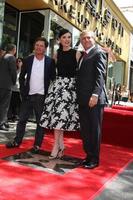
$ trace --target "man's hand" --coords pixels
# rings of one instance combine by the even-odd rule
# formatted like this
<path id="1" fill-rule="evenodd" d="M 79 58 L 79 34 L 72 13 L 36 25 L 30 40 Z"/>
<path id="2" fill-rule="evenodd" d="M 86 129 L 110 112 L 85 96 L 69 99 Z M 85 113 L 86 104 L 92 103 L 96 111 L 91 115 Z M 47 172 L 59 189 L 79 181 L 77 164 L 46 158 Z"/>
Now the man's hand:
<path id="1" fill-rule="evenodd" d="M 88 105 L 90 106 L 88 107 L 93 107 L 97 104 L 98 100 L 98 96 L 92 95 L 90 99 Z"/>

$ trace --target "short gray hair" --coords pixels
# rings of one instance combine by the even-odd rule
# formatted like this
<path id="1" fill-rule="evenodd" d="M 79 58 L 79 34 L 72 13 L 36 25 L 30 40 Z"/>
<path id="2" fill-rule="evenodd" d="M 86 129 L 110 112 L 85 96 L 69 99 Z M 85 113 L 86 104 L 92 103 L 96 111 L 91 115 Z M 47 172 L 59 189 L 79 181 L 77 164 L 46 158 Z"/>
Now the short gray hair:
<path id="1" fill-rule="evenodd" d="M 80 38 L 81 37 L 86 34 L 87 34 L 91 37 L 95 39 L 96 37 L 96 35 L 94 31 L 83 30 L 80 34 Z"/>

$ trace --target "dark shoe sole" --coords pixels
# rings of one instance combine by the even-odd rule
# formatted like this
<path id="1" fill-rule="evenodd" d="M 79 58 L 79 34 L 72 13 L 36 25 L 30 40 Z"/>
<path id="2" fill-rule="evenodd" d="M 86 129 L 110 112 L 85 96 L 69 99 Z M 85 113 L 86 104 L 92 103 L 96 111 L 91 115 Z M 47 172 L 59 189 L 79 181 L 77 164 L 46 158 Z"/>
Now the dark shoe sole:
<path id="1" fill-rule="evenodd" d="M 87 165 L 87 164 L 83 166 L 85 169 L 93 169 L 99 166 L 99 164 L 91 164 Z"/>
<path id="2" fill-rule="evenodd" d="M 29 151 L 34 154 L 39 154 L 40 152 L 40 148 L 36 147 L 34 147 Z"/>
<path id="3" fill-rule="evenodd" d="M 6 144 L 6 148 L 15 148 L 21 146 L 14 141 L 13 142 L 9 142 Z"/>

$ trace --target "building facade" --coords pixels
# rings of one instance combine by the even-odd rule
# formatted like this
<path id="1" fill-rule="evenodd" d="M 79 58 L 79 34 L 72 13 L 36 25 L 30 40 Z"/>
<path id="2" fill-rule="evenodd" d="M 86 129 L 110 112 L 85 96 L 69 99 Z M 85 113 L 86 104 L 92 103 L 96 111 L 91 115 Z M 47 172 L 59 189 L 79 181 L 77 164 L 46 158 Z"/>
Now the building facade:
<path id="1" fill-rule="evenodd" d="M 133 87 L 129 82 L 130 60 L 131 33 L 133 29 L 124 16 L 116 6 L 112 0 L 53 0 L 29 0 L 25 1 L 21 0 L 1 0 L 0 5 L 0 43 L 7 44 L 5 43 L 12 42 L 17 44 L 17 56 L 24 57 L 32 53 L 33 48 L 33 44 L 36 37 L 41 36 L 45 36 L 48 40 L 50 45 L 49 46 L 47 54 L 52 56 L 54 51 L 58 48 L 58 44 L 57 37 L 58 33 L 61 28 L 65 28 L 69 29 L 72 33 L 73 37 L 72 43 L 73 47 L 77 48 L 79 41 L 79 35 L 82 30 L 85 29 L 91 30 L 96 32 L 97 42 L 105 49 L 108 54 L 109 61 L 108 64 L 108 69 L 107 88 L 111 90 L 113 85 L 119 83 L 132 86 Z"/>

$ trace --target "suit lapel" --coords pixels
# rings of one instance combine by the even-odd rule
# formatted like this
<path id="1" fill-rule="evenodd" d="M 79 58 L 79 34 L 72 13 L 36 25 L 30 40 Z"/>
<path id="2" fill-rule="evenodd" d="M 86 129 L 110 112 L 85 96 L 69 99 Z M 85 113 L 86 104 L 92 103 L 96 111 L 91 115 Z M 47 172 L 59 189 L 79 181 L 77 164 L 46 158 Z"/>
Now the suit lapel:
<path id="1" fill-rule="evenodd" d="M 32 67 L 33 63 L 34 55 L 33 56 L 32 55 L 28 61 L 28 67 L 29 65 L 28 69 L 28 72 L 27 73 L 28 79 L 30 79 Z"/>
<path id="2" fill-rule="evenodd" d="M 96 54 L 98 51 L 98 47 L 96 46 L 91 50 L 90 51 L 88 54 L 88 57 L 91 58 L 95 55 L 96 55 Z"/>
<path id="3" fill-rule="evenodd" d="M 44 61 L 45 59 L 44 64 L 44 87 L 46 83 L 46 81 L 48 77 L 47 77 L 50 63 L 50 60 L 48 56 L 46 55 L 45 54 L 45 58 Z"/>
<path id="4" fill-rule="evenodd" d="M 98 48 L 96 46 L 92 49 L 91 49 L 89 53 L 85 55 L 87 56 L 84 57 L 84 53 L 83 53 L 78 62 L 78 70 L 80 70 L 80 68 L 82 68 L 83 64 L 84 66 L 84 62 L 88 59 L 91 59 L 97 52 Z"/>
<path id="5" fill-rule="evenodd" d="M 48 67 L 48 58 L 45 54 L 44 65 L 44 79 L 45 81 L 45 77 L 47 73 Z"/>

